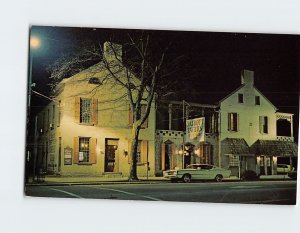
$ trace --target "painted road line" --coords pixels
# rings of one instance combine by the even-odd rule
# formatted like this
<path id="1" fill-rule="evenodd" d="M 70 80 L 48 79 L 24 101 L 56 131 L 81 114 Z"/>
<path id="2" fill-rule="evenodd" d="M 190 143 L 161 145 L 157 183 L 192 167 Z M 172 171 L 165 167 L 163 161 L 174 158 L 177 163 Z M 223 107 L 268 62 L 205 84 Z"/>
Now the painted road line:
<path id="1" fill-rule="evenodd" d="M 116 189 L 106 188 L 96 187 L 92 187 L 92 188 L 104 190 L 112 191 L 121 193 L 129 195 L 137 195 L 134 193 L 132 193 L 120 190 Z"/>
<path id="2" fill-rule="evenodd" d="M 76 194 L 62 190 L 59 189 L 46 187 L 48 189 L 60 192 L 67 194 L 73 197 L 80 198 L 84 198 Z"/>
<path id="3" fill-rule="evenodd" d="M 256 204 L 269 203 L 280 202 L 287 201 L 291 201 L 291 199 L 272 199 L 268 200 L 264 200 L 250 201 L 240 202 L 238 203 L 245 204 Z"/>
<path id="4" fill-rule="evenodd" d="M 228 187 L 231 189 L 250 189 L 257 188 L 261 188 L 264 186 L 260 186 L 256 185 L 258 186 L 238 186 Z"/>
<path id="5" fill-rule="evenodd" d="M 143 197 L 151 200 L 158 201 L 163 201 L 163 200 L 156 198 L 148 196 L 146 196 L 140 195 Z"/>
<path id="6" fill-rule="evenodd" d="M 116 189 L 108 188 L 97 187 L 93 187 L 93 188 L 103 190 L 105 190 L 117 192 L 124 194 L 138 196 L 143 197 L 150 200 L 159 201 L 163 201 L 160 199 L 149 196 L 139 195 L 138 194 L 129 192 Z"/>

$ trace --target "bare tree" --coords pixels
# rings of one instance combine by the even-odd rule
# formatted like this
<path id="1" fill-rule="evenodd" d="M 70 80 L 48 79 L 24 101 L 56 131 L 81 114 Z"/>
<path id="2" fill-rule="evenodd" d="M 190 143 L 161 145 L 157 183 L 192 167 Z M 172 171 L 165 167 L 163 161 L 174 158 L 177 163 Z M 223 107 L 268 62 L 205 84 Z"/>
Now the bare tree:
<path id="1" fill-rule="evenodd" d="M 69 77 L 85 69 L 85 67 L 96 63 L 98 64 L 89 68 L 89 72 L 101 72 L 105 73 L 102 82 L 105 80 L 113 80 L 116 85 L 121 85 L 125 90 L 127 99 L 129 100 L 130 108 L 133 118 L 131 141 L 131 146 L 130 157 L 131 163 L 129 180 L 138 180 L 137 173 L 137 152 L 139 135 L 142 125 L 148 118 L 152 104 L 156 94 L 165 93 L 171 83 L 166 81 L 166 77 L 171 75 L 174 71 L 169 64 L 170 73 L 166 67 L 166 57 L 170 43 L 165 44 L 163 48 L 157 46 L 151 43 L 150 35 L 144 33 L 137 35 L 126 34 L 126 42 L 122 41 L 122 45 L 110 42 L 106 42 L 102 47 L 102 43 L 85 45 L 73 56 L 63 57 L 54 63 L 49 69 L 51 76 L 53 88 L 64 78 Z M 142 105 L 146 105 L 145 111 L 142 111 Z M 171 64 L 176 64 L 175 58 Z"/>

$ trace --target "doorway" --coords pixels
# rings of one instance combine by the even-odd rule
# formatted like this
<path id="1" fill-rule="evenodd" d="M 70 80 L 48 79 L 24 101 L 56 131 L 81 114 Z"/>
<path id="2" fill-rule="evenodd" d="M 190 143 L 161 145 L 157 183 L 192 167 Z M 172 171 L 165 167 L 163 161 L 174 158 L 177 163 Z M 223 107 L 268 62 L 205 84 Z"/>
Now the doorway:
<path id="1" fill-rule="evenodd" d="M 104 168 L 104 172 L 118 172 L 118 164 L 117 155 L 118 145 L 119 139 L 105 139 L 105 159 Z"/>

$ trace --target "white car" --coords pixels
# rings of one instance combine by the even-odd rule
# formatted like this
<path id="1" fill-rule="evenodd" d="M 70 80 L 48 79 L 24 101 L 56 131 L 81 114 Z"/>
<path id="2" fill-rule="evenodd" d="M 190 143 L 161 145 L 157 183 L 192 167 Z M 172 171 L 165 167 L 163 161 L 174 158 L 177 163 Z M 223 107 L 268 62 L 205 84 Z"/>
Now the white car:
<path id="1" fill-rule="evenodd" d="M 287 174 L 289 172 L 293 171 L 294 169 L 291 165 L 283 164 L 277 164 L 277 174 Z"/>
<path id="2" fill-rule="evenodd" d="M 181 180 L 186 183 L 192 182 L 190 181 L 193 180 L 214 180 L 218 182 L 222 182 L 223 178 L 227 178 L 231 175 L 231 171 L 229 170 L 214 166 L 215 165 L 203 164 L 190 164 L 192 165 L 188 165 L 186 169 L 172 170 L 168 170 L 163 172 L 164 179 L 165 178 L 169 179 L 173 182 L 177 182 L 177 181 Z"/>

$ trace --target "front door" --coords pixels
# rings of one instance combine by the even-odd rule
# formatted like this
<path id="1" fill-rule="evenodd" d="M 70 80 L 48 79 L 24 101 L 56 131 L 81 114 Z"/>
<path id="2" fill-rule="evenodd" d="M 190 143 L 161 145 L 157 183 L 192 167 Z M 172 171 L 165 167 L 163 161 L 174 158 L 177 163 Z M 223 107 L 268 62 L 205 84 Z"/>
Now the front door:
<path id="1" fill-rule="evenodd" d="M 105 163 L 104 172 L 117 172 L 117 162 L 116 158 L 117 153 L 116 153 L 118 149 L 118 139 L 106 139 L 105 142 Z"/>

